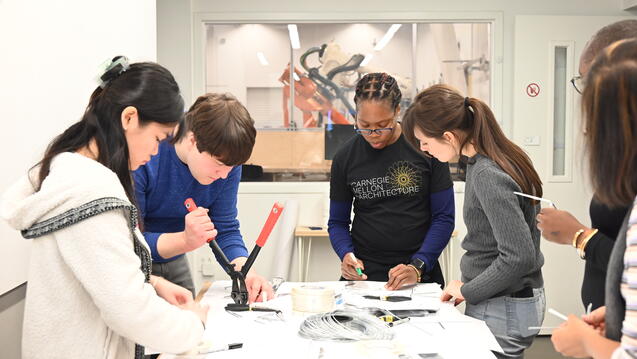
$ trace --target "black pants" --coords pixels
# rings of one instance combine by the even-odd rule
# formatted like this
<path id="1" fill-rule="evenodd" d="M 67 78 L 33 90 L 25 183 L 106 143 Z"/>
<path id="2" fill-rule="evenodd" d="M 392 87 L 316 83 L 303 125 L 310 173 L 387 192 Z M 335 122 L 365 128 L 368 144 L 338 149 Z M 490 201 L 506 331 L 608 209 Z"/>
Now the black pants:
<path id="1" fill-rule="evenodd" d="M 363 260 L 365 268 L 363 271 L 371 281 L 388 281 L 389 277 L 389 270 L 400 263 L 392 264 L 384 264 L 375 262 L 368 260 Z M 431 271 L 422 274 L 420 283 L 439 283 L 443 289 L 445 284 L 443 275 L 438 261 L 436 261 Z M 342 277 L 341 276 L 340 280 L 348 280 Z"/>
<path id="2" fill-rule="evenodd" d="M 172 261 L 163 263 L 152 263 L 152 274 L 158 276 L 162 277 L 173 283 L 181 286 L 187 289 L 192 293 L 194 298 L 196 295 L 195 290 L 186 255 L 184 255 Z"/>

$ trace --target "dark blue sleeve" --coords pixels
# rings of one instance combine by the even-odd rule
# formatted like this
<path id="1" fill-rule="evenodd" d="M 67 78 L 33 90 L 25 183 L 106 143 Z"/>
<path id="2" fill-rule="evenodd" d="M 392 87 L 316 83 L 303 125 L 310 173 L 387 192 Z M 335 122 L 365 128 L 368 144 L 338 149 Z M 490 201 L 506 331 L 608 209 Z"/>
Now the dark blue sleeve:
<path id="1" fill-rule="evenodd" d="M 217 198 L 211 205 L 209 211 L 213 223 L 218 232 L 216 239 L 219 246 L 227 257 L 231 261 L 238 257 L 247 257 L 248 253 L 241 235 L 239 228 L 239 222 L 237 218 L 237 199 L 239 183 L 241 178 L 241 166 L 237 166 L 231 170 Z"/>
<path id="2" fill-rule="evenodd" d="M 349 252 L 354 252 L 353 244 L 350 232 L 350 216 L 352 205 L 352 201 L 344 201 L 330 200 L 330 214 L 328 222 L 328 231 L 331 244 L 340 259 L 343 260 L 343 257 Z"/>
<path id="3" fill-rule="evenodd" d="M 421 247 L 412 257 L 422 259 L 425 263 L 427 272 L 432 270 L 434 264 L 448 243 L 454 228 L 455 214 L 454 194 L 453 187 L 444 190 L 430 194 L 431 213 L 432 219 L 431 224 Z"/>
<path id="4" fill-rule="evenodd" d="M 139 211 L 141 220 L 143 222 L 146 216 L 146 192 L 150 185 L 149 175 L 146 166 L 142 166 L 132 173 L 134 185 L 136 205 Z M 143 235 L 151 251 L 153 261 L 166 260 L 158 254 L 157 243 L 158 239 L 162 233 L 149 232 L 143 231 Z M 142 229 L 144 227 L 142 222 Z"/>

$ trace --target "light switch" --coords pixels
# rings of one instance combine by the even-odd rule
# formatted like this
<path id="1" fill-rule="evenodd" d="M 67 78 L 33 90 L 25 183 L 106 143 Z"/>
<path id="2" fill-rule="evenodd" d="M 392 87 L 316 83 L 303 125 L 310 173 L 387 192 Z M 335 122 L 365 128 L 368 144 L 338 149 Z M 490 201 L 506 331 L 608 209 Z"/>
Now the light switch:
<path id="1" fill-rule="evenodd" d="M 211 256 L 207 256 L 203 258 L 202 259 L 202 275 L 205 276 L 214 276 L 215 266 L 214 268 L 214 263 L 215 263 L 212 257 Z"/>
<path id="2" fill-rule="evenodd" d="M 524 145 L 529 146 L 539 146 L 540 144 L 540 136 L 527 136 L 525 137 L 524 138 Z"/>

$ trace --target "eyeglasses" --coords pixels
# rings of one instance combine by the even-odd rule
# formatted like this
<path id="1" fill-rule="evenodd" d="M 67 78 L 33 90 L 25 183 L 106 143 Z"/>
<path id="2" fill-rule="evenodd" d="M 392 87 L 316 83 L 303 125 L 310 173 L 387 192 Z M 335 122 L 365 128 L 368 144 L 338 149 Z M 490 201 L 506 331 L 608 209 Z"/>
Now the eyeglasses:
<path id="1" fill-rule="evenodd" d="M 379 135 L 383 135 L 383 134 L 392 132 L 394 129 L 392 126 L 391 128 L 387 128 L 369 129 L 362 129 L 356 128 L 355 131 L 356 133 L 361 135 L 368 136 L 372 135 L 372 133 L 375 133 Z"/>
<path id="2" fill-rule="evenodd" d="M 581 94 L 583 93 L 584 88 L 585 84 L 584 79 L 582 76 L 578 75 L 576 76 L 574 76 L 570 81 L 573 86 L 578 93 Z"/>
<path id="3" fill-rule="evenodd" d="M 357 120 L 355 123 L 355 132 L 360 135 L 367 136 L 369 136 L 375 133 L 375 134 L 383 136 L 382 135 L 384 134 L 393 132 L 394 129 L 396 125 L 395 118 L 392 122 L 394 123 L 394 127 L 390 127 L 373 129 L 361 129 L 358 127 Z"/>

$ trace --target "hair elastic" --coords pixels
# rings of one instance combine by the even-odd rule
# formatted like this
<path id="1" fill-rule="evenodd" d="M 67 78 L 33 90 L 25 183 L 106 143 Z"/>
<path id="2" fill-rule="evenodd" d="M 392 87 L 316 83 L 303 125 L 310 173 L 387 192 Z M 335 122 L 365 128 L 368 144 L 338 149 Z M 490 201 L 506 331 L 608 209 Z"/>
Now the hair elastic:
<path id="1" fill-rule="evenodd" d="M 105 61 L 100 65 L 100 69 L 99 74 L 96 78 L 96 81 L 102 89 L 112 80 L 124 72 L 127 71 L 130 66 L 128 58 L 124 56 L 118 56 L 115 61 L 110 59 Z M 111 71 L 118 66 L 120 67 L 118 71 Z"/>

